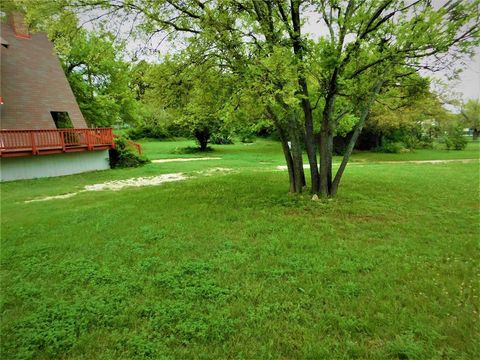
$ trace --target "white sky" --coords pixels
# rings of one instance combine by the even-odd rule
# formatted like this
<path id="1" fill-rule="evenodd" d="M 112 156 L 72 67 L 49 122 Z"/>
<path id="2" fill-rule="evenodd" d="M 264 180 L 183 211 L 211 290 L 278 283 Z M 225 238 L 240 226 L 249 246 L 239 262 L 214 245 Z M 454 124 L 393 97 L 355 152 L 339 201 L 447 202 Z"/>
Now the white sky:
<path id="1" fill-rule="evenodd" d="M 476 56 L 469 60 L 464 68 L 459 80 L 456 82 L 450 82 L 454 90 L 462 94 L 463 99 L 471 99 L 480 98 L 480 49 L 477 47 Z"/>
<path id="2" fill-rule="evenodd" d="M 470 59 L 465 59 L 465 65 L 460 67 L 462 70 L 457 80 L 448 80 L 445 73 L 440 72 L 433 74 L 430 72 L 422 72 L 422 75 L 436 78 L 445 83 L 448 87 L 451 93 L 457 93 L 463 100 L 472 99 L 480 99 L 480 46 L 476 50 L 476 55 Z M 321 36 L 328 36 L 328 31 L 323 25 L 318 23 L 319 15 L 314 13 L 307 13 L 305 16 L 305 24 L 303 29 L 304 33 L 308 33 L 315 38 Z M 446 2 L 446 0 L 433 0 L 434 6 L 440 6 Z"/>

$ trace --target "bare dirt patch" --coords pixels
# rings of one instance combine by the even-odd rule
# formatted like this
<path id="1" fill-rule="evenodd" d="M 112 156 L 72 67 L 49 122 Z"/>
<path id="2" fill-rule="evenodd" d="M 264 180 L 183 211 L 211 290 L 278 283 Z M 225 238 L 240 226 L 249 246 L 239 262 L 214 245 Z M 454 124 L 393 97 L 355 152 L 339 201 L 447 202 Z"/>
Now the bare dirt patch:
<path id="1" fill-rule="evenodd" d="M 135 187 L 150 186 L 159 185 L 166 182 L 180 181 L 188 178 L 182 173 L 174 173 L 172 174 L 165 174 L 157 176 L 150 177 L 146 177 L 132 178 L 123 180 L 119 180 L 85 186 L 85 191 L 97 191 L 108 190 L 117 191 L 122 189 L 126 187 Z"/>
<path id="2" fill-rule="evenodd" d="M 24 201 L 24 203 L 27 203 L 60 199 L 66 199 L 87 191 L 118 191 L 128 187 L 158 186 L 164 183 L 179 181 L 197 177 L 195 176 L 188 176 L 183 173 L 173 173 L 169 174 L 164 174 L 156 176 L 132 178 L 121 180 L 110 181 L 102 183 L 87 185 L 80 191 L 63 194 L 43 197 Z M 234 169 L 217 167 L 193 173 L 199 176 L 212 176 L 232 172 Z"/>
<path id="3" fill-rule="evenodd" d="M 56 199 L 64 199 L 72 197 L 80 193 L 90 191 L 103 191 L 107 190 L 114 191 L 118 191 L 127 187 L 138 187 L 159 185 L 168 182 L 186 180 L 187 176 L 182 173 L 173 173 L 171 174 L 163 174 L 158 176 L 144 177 L 133 178 L 122 180 L 116 180 L 107 182 L 84 186 L 83 190 L 78 190 L 80 191 L 64 194 L 44 197 L 25 201 L 25 203 L 53 200 Z"/>
<path id="4" fill-rule="evenodd" d="M 49 196 L 41 198 L 29 200 L 23 201 L 26 203 L 41 201 L 45 201 L 59 199 L 64 199 L 72 197 L 76 195 L 80 192 L 82 192 L 86 190 L 82 190 L 78 192 L 76 192 L 63 194 L 59 195 Z"/>
<path id="5" fill-rule="evenodd" d="M 234 170 L 230 168 L 216 167 L 215 168 L 211 168 L 206 170 L 200 171 L 198 171 L 195 173 L 203 176 L 209 176 L 216 175 L 220 173 L 230 173 L 234 171 Z"/>

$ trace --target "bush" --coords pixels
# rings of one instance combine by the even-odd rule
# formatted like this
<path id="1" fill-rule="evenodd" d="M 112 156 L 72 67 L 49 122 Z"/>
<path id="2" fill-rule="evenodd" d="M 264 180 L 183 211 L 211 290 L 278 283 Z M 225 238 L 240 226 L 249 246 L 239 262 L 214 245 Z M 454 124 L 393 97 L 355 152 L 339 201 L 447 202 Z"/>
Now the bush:
<path id="1" fill-rule="evenodd" d="M 253 143 L 255 139 L 255 132 L 252 126 L 244 126 L 246 127 L 239 128 L 235 130 L 235 134 L 242 143 Z"/>
<path id="2" fill-rule="evenodd" d="M 178 147 L 171 151 L 172 154 L 195 154 L 199 153 L 210 152 L 214 151 L 214 149 L 208 146 L 207 147 L 203 152 L 199 147 L 195 147 L 189 146 L 187 147 L 178 148 Z"/>
<path id="3" fill-rule="evenodd" d="M 246 128 L 245 130 L 238 132 L 238 136 L 241 142 L 244 143 L 253 143 L 255 140 L 255 134 L 250 131 L 247 129 Z"/>
<path id="4" fill-rule="evenodd" d="M 447 130 L 443 137 L 442 142 L 444 143 L 447 150 L 464 150 L 467 145 L 467 140 L 463 133 L 463 128 L 460 124 Z"/>
<path id="5" fill-rule="evenodd" d="M 251 134 L 245 135 L 246 134 L 242 135 L 241 134 L 240 141 L 243 143 L 253 143 L 255 141 L 255 137 Z"/>
<path id="6" fill-rule="evenodd" d="M 230 135 L 226 134 L 219 133 L 217 134 L 212 135 L 209 142 L 213 144 L 219 145 L 223 145 L 234 144 L 234 142 Z"/>
<path id="7" fill-rule="evenodd" d="M 176 122 L 172 121 L 174 122 L 171 122 L 166 125 L 166 129 L 168 132 L 171 138 L 187 138 L 191 137 L 191 131 L 184 125 L 180 123 Z"/>
<path id="8" fill-rule="evenodd" d="M 416 149 L 433 149 L 433 139 L 428 139 L 424 138 L 426 139 L 419 140 L 417 144 Z"/>
<path id="9" fill-rule="evenodd" d="M 375 149 L 375 151 L 379 152 L 388 153 L 400 153 L 408 151 L 408 150 L 402 142 L 395 142 L 385 141 L 383 145 Z"/>
<path id="10" fill-rule="evenodd" d="M 430 137 L 421 133 L 415 132 L 409 134 L 405 134 L 401 142 L 403 142 L 408 149 L 432 149 L 433 147 L 433 138 Z"/>
<path id="11" fill-rule="evenodd" d="M 141 124 L 134 128 L 128 129 L 126 133 L 130 139 L 135 140 L 145 138 L 151 138 L 161 140 L 167 139 L 171 137 L 171 135 L 165 127 L 158 125 Z"/>
<path id="12" fill-rule="evenodd" d="M 109 156 L 110 164 L 111 168 L 137 167 L 149 162 L 149 160 L 143 156 L 138 155 L 128 144 L 127 139 L 118 136 L 115 140 L 115 147 L 116 148 L 109 150 Z"/>
<path id="13" fill-rule="evenodd" d="M 253 131 L 255 135 L 255 136 L 260 137 L 266 138 L 277 135 L 276 134 L 276 128 L 271 121 L 265 120 L 261 120 L 253 126 Z"/>

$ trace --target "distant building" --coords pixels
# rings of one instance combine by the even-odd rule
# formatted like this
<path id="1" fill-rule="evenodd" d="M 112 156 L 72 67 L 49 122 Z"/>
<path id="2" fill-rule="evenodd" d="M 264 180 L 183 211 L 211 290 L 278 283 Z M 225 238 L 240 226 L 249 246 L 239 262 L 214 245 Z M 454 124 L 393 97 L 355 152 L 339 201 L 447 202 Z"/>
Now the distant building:
<path id="1" fill-rule="evenodd" d="M 109 168 L 108 149 L 113 148 L 113 136 L 112 129 L 88 129 L 85 121 L 54 50 L 53 45 L 44 33 L 30 34 L 21 13 L 11 13 L 8 18 L 8 24 L 1 23 L 1 57 L 0 61 L 1 75 L 0 100 L 0 133 L 1 181 L 63 175 Z"/>

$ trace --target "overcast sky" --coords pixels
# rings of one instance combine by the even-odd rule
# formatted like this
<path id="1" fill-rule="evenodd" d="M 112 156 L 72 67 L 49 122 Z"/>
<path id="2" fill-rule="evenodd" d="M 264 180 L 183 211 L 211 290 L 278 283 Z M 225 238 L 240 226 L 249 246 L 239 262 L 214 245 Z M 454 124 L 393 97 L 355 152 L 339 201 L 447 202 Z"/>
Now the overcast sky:
<path id="1" fill-rule="evenodd" d="M 465 65 L 458 66 L 463 70 L 458 80 L 448 80 L 445 73 L 439 73 L 423 72 L 422 75 L 434 77 L 439 79 L 447 85 L 452 93 L 458 93 L 460 97 L 465 100 L 470 99 L 480 99 L 480 48 L 476 48 L 476 55 L 471 59 L 465 59 Z M 312 13 L 307 13 L 305 17 L 304 33 L 309 33 L 312 37 L 316 38 L 320 36 L 328 36 L 328 30 L 323 24 L 318 21 L 319 17 L 318 14 Z M 434 0 L 433 2 L 434 6 L 442 6 L 447 0 Z"/>
<path id="2" fill-rule="evenodd" d="M 477 53 L 475 57 L 469 61 L 464 68 L 459 80 L 456 82 L 450 82 L 455 90 L 462 94 L 463 99 L 471 99 L 480 98 L 480 49 L 477 49 Z"/>

